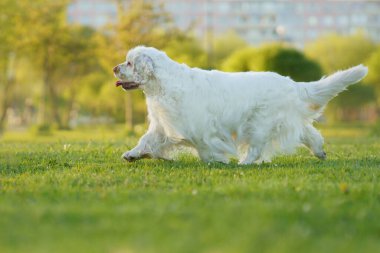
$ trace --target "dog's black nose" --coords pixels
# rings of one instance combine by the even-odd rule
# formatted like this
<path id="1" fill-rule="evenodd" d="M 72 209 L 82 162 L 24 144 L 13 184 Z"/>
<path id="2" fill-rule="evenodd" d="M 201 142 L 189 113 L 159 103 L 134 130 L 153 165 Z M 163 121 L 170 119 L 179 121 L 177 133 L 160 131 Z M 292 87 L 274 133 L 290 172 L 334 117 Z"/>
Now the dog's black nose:
<path id="1" fill-rule="evenodd" d="M 119 71 L 119 66 L 115 66 L 113 69 L 114 74 L 115 73 L 118 73 Z"/>

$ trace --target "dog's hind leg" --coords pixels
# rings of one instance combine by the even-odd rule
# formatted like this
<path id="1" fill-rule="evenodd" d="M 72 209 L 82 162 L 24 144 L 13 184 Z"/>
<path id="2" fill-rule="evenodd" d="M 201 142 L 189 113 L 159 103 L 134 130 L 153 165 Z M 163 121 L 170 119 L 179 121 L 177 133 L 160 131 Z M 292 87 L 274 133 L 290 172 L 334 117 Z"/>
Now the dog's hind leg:
<path id="1" fill-rule="evenodd" d="M 310 149 L 313 154 L 318 158 L 323 160 L 326 159 L 326 154 L 323 149 L 323 145 L 324 141 L 322 136 L 319 131 L 310 124 L 306 124 L 304 128 L 304 132 L 302 138 L 302 142 L 306 147 Z"/>

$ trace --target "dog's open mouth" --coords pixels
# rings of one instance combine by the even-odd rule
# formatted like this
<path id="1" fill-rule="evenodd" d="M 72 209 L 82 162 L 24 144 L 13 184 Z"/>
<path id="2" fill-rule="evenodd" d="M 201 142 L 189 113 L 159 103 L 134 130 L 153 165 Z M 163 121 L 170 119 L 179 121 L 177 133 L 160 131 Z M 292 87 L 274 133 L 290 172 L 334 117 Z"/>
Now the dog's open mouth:
<path id="1" fill-rule="evenodd" d="M 139 84 L 134 82 L 121 81 L 119 80 L 115 83 L 116 87 L 121 86 L 122 86 L 123 89 L 128 90 L 135 89 L 139 87 Z"/>

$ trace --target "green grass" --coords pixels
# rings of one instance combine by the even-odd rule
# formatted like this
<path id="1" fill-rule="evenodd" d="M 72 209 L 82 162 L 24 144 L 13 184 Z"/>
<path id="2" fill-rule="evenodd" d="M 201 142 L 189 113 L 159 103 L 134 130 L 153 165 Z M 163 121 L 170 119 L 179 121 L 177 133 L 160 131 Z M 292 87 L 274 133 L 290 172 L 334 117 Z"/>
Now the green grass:
<path id="1" fill-rule="evenodd" d="M 380 159 L 379 155 L 380 139 L 367 137 L 365 129 L 359 128 L 345 129 L 324 129 L 327 139 L 326 148 L 328 160 L 320 162 L 303 150 L 292 156 L 276 158 L 271 164 L 258 166 L 245 166 L 214 164 L 205 164 L 190 156 L 184 156 L 177 162 L 146 160 L 129 164 L 120 160 L 120 155 L 136 142 L 136 138 L 125 139 L 122 132 L 112 129 L 61 132 L 38 138 L 22 133 L 8 133 L 0 143 L 0 252 L 213 252 L 380 252 Z"/>

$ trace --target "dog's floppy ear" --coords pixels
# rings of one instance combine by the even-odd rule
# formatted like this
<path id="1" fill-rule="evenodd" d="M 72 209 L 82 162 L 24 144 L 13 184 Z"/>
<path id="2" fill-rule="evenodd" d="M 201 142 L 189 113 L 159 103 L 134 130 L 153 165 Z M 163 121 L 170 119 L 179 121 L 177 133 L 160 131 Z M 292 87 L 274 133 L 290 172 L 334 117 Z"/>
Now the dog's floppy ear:
<path id="1" fill-rule="evenodd" d="M 151 77 L 154 75 L 154 64 L 152 58 L 149 57 L 149 56 L 142 54 L 140 55 L 138 55 L 135 59 L 134 65 L 135 67 L 135 71 L 144 79 Z"/>

